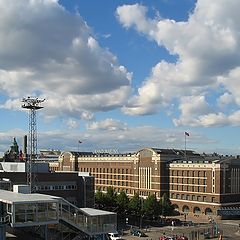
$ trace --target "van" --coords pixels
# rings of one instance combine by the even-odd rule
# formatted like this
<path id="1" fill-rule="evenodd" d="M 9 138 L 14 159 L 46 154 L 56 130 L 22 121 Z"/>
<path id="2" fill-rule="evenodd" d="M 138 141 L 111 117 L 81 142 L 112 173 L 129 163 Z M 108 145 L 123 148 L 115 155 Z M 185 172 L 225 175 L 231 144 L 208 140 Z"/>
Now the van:
<path id="1" fill-rule="evenodd" d="M 118 234 L 120 233 L 116 232 L 114 233 L 108 233 L 108 235 L 110 239 L 111 240 L 120 240 L 123 238 Z"/>

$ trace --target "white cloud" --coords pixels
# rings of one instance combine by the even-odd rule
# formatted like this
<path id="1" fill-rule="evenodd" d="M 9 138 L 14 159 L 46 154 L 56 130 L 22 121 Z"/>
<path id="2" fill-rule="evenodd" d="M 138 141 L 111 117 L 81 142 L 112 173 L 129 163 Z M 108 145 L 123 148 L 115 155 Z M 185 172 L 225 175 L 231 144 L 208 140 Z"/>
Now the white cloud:
<path id="1" fill-rule="evenodd" d="M 229 104 L 233 102 L 234 99 L 232 95 L 227 92 L 226 92 L 218 98 L 218 103 L 219 105 L 224 107 L 224 106 Z"/>
<path id="2" fill-rule="evenodd" d="M 78 123 L 75 119 L 69 118 L 67 121 L 67 125 L 70 129 L 77 128 L 78 127 Z"/>
<path id="3" fill-rule="evenodd" d="M 110 131 L 123 130 L 127 129 L 127 128 L 126 124 L 123 123 L 118 120 L 115 120 L 111 118 L 108 118 L 102 121 L 94 122 L 88 124 L 87 127 L 90 130 L 106 130 Z"/>
<path id="4" fill-rule="evenodd" d="M 118 108 L 123 105 L 128 97 L 131 90 L 130 83 L 132 76 L 125 67 L 120 65 L 116 57 L 109 51 L 100 47 L 97 41 L 93 36 L 91 30 L 78 14 L 74 15 L 68 12 L 55 0 L 21 0 L 23 1 L 12 0 L 6 1 L 0 0 L 0 90 L 11 98 L 1 105 L 6 108 L 12 108 L 14 103 L 20 99 L 29 95 L 42 97 L 47 99 L 44 113 L 50 118 L 57 116 L 63 116 L 70 115 L 71 118 L 76 118 L 91 119 L 94 112 Z"/>
<path id="5" fill-rule="evenodd" d="M 124 5 L 117 8 L 116 13 L 118 19 L 124 28 L 133 28 L 150 39 L 157 42 L 160 47 L 165 47 L 169 53 L 178 57 L 176 63 L 171 63 L 161 60 L 157 65 L 153 67 L 150 75 L 138 90 L 138 94 L 130 99 L 123 109 L 125 113 L 132 115 L 152 114 L 158 112 L 162 109 L 166 109 L 174 102 L 179 99 L 179 105 L 180 115 L 179 119 L 174 119 L 174 124 L 181 125 L 208 126 L 234 124 L 230 117 L 233 113 L 228 111 L 222 112 L 223 103 L 237 103 L 239 108 L 240 102 L 240 88 L 238 82 L 240 74 L 240 28 L 239 24 L 240 17 L 238 13 L 240 6 L 240 2 L 233 0 L 222 0 L 218 1 L 198 0 L 195 9 L 189 16 L 188 20 L 184 22 L 178 22 L 168 19 L 150 19 L 147 15 L 147 8 L 139 4 L 131 5 Z M 207 110 L 203 115 L 202 108 L 196 102 L 196 109 L 201 108 L 199 112 L 195 112 L 193 104 L 183 100 L 185 98 L 198 98 L 198 96 L 203 96 L 205 108 L 208 106 L 216 111 L 211 114 Z M 219 93 L 220 87 L 222 96 L 219 100 L 216 97 Z M 231 110 L 238 111 L 237 107 Z M 234 98 L 230 100 L 230 95 Z M 204 104 L 201 100 L 199 104 Z"/>

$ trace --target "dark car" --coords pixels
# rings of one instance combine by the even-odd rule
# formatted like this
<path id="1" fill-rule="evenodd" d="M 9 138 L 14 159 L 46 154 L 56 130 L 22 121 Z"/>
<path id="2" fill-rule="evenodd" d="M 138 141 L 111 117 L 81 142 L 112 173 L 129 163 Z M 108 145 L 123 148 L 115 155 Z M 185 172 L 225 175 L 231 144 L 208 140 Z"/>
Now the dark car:
<path id="1" fill-rule="evenodd" d="M 130 235 L 141 237 L 146 237 L 147 235 L 139 229 L 131 229 L 130 233 L 132 234 Z"/>

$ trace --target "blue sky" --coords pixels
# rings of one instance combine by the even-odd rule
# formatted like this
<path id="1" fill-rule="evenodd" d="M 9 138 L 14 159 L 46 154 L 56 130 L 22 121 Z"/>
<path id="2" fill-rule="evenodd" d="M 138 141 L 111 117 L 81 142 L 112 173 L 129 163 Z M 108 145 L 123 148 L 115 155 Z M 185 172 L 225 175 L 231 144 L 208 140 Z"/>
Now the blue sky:
<path id="1" fill-rule="evenodd" d="M 0 129 L 0 150 L 1 156 L 8 148 L 15 136 L 21 148 L 23 135 L 28 133 L 28 113 L 21 108 L 21 98 L 29 96 L 46 98 L 43 109 L 37 113 L 38 149 L 82 150 L 117 149 L 121 152 L 136 151 L 144 147 L 175 148 L 184 148 L 184 131 L 191 133 L 187 140 L 187 148 L 200 152 L 227 154 L 239 154 L 240 92 L 239 85 L 240 70 L 239 17 L 238 11 L 240 2 L 232 0 L 189 0 L 129 1 L 125 0 L 104 2 L 95 0 L 21 0 L 0 1 L 0 109 L 2 121 Z M 80 139 L 82 144 L 78 145 Z"/>

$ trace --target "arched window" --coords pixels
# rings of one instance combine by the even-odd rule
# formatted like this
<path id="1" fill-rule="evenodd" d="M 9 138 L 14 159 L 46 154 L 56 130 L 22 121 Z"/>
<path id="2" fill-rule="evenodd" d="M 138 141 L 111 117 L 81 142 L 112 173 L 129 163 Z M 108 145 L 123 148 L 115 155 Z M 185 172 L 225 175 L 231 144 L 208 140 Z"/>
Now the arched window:
<path id="1" fill-rule="evenodd" d="M 182 211 L 185 213 L 189 213 L 189 207 L 185 205 L 184 204 Z"/>
<path id="2" fill-rule="evenodd" d="M 194 207 L 194 211 L 193 209 L 194 214 L 198 214 L 197 215 L 201 214 L 201 211 L 199 207 Z"/>
<path id="3" fill-rule="evenodd" d="M 211 209 L 210 208 L 206 208 L 205 211 L 205 215 L 212 215 L 213 213 Z"/>

